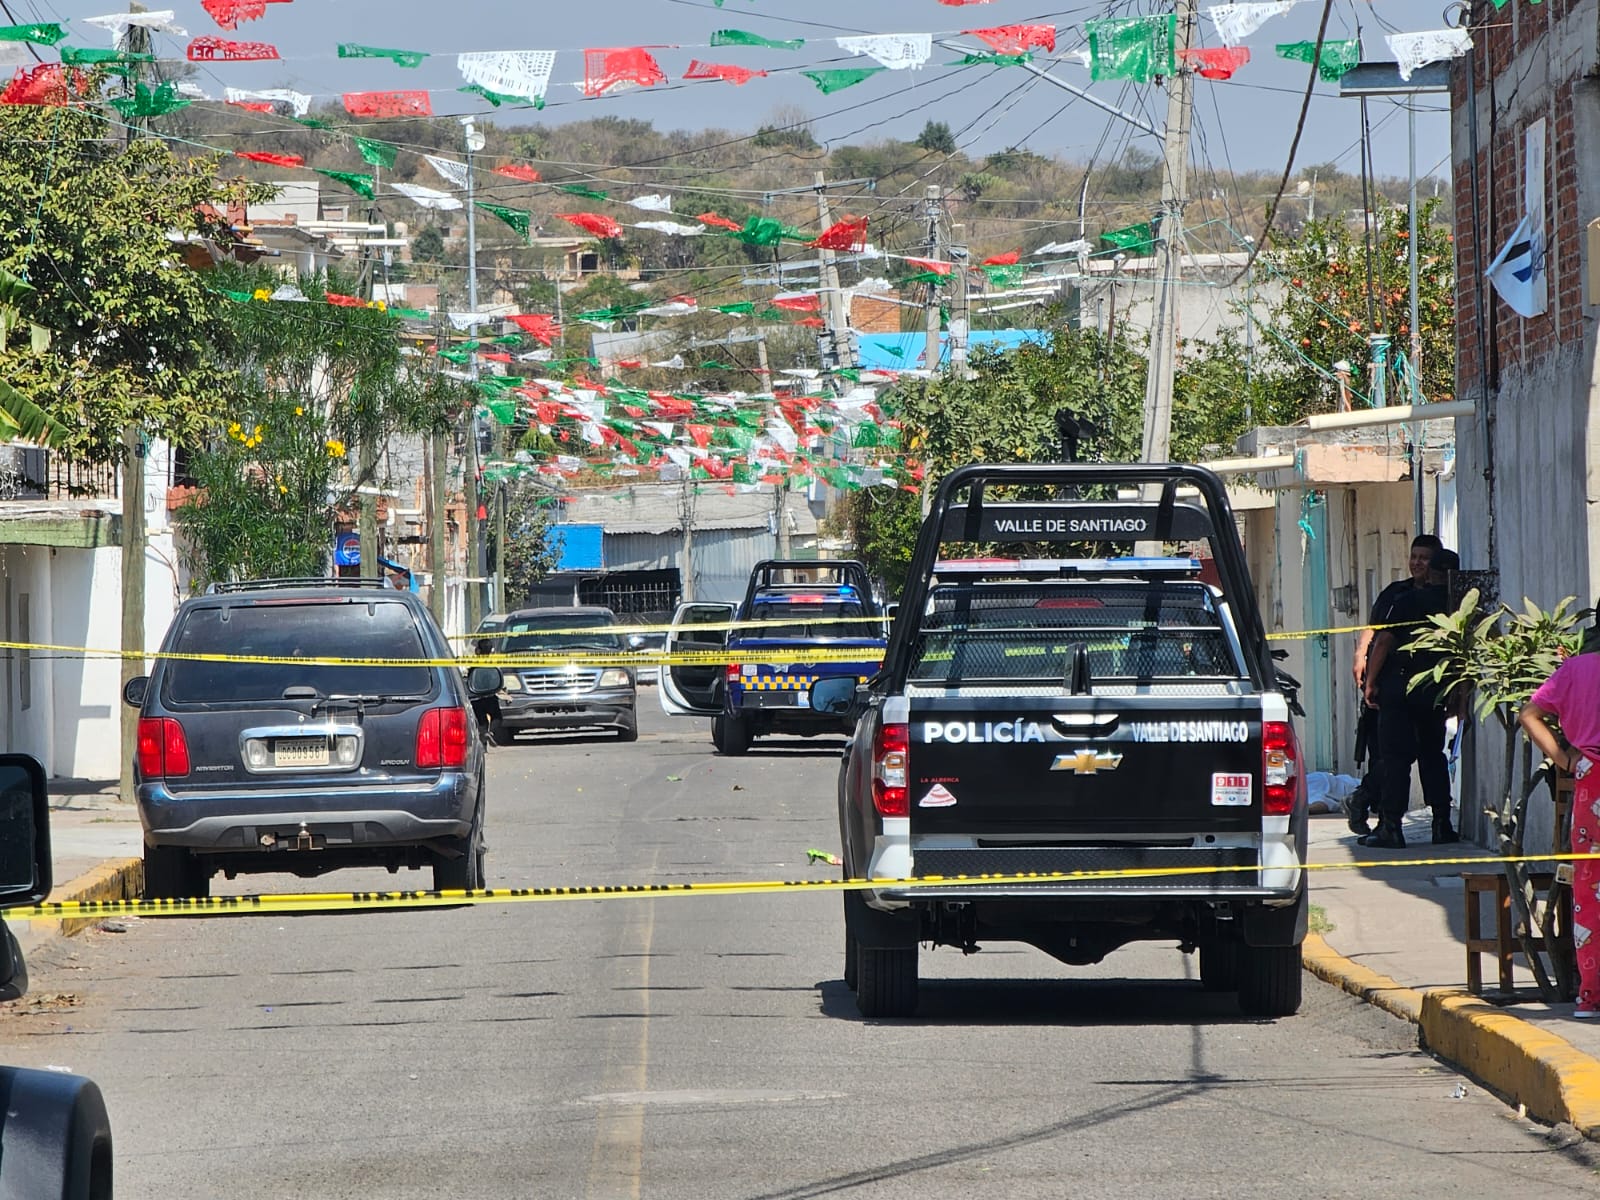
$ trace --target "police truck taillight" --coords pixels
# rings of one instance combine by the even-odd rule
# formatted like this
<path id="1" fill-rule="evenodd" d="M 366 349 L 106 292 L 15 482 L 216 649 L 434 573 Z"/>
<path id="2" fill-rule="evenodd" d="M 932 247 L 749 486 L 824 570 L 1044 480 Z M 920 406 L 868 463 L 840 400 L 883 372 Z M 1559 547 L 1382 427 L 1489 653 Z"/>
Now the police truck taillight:
<path id="1" fill-rule="evenodd" d="M 190 771 L 190 758 L 185 735 L 181 724 L 173 718 L 141 718 L 138 725 L 138 762 L 141 775 L 147 779 L 187 776 Z"/>
<path id="2" fill-rule="evenodd" d="M 908 786 L 909 725 L 903 723 L 884 723 L 879 726 L 874 739 L 872 795 L 877 812 L 883 817 L 903 817 L 909 815 Z"/>
<path id="3" fill-rule="evenodd" d="M 742 669 L 742 664 L 736 663 L 728 663 L 725 668 L 725 683 L 730 685 L 739 681 Z"/>
<path id="4" fill-rule="evenodd" d="M 1264 721 L 1263 726 L 1263 811 L 1265 815 L 1291 815 L 1295 804 L 1299 783 L 1299 747 L 1290 722 Z"/>
<path id="5" fill-rule="evenodd" d="M 423 713 L 418 725 L 415 748 L 415 761 L 418 768 L 454 768 L 464 766 L 466 762 L 468 738 L 467 713 L 463 707 L 432 708 Z"/>

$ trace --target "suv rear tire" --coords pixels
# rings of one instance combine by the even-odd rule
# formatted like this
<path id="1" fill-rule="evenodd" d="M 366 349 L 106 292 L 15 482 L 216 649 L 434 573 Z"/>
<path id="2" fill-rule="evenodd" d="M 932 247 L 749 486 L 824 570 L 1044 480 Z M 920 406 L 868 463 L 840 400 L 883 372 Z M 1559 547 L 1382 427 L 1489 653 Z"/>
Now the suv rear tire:
<path id="1" fill-rule="evenodd" d="M 858 948 L 855 936 L 851 931 L 847 923 L 845 929 L 845 948 L 843 974 L 843 981 L 849 990 L 855 992 L 858 987 L 859 975 Z"/>
<path id="2" fill-rule="evenodd" d="M 461 851 L 459 857 L 436 860 L 433 869 L 434 891 L 480 889 L 485 886 L 485 850 L 483 834 L 482 797 L 480 796 L 478 813 L 474 818 L 471 831 L 465 839 L 456 839 L 456 848 Z"/>
<path id="3" fill-rule="evenodd" d="M 1246 1015 L 1265 1017 L 1286 1017 L 1297 1012 L 1301 1004 L 1303 972 L 1300 945 L 1262 947 L 1241 946 L 1239 950 L 1239 998 L 1241 1008 Z"/>
<path id="4" fill-rule="evenodd" d="M 209 897 L 211 872 L 202 866 L 193 854 L 181 848 L 147 845 L 144 849 L 144 880 L 143 895 L 146 900 L 201 898 Z"/>
<path id="5" fill-rule="evenodd" d="M 918 947 L 914 944 L 908 947 L 877 947 L 865 946 L 858 943 L 856 947 L 856 997 L 858 1010 L 864 1018 L 904 1018 L 914 1015 L 918 1002 Z"/>

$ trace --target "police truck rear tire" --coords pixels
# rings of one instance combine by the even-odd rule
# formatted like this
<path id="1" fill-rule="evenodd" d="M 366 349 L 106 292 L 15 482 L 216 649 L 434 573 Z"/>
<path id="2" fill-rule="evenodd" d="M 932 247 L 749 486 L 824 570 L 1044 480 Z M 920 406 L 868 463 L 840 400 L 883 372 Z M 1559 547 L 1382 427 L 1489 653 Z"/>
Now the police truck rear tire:
<path id="1" fill-rule="evenodd" d="M 1240 964 L 1240 944 L 1235 941 L 1219 939 L 1201 942 L 1198 951 L 1200 981 L 1204 990 L 1210 992 L 1225 992 L 1234 991 L 1239 987 Z"/>
<path id="2" fill-rule="evenodd" d="M 1239 953 L 1239 975 L 1238 986 L 1240 1006 L 1244 1013 L 1251 1016 L 1270 1017 L 1290 1016 L 1297 1012 L 1301 1004 L 1303 972 L 1300 945 L 1264 947 L 1241 946 Z"/>
<path id="3" fill-rule="evenodd" d="M 903 1018 L 913 1016 L 918 1002 L 918 947 L 872 947 L 858 944 L 856 948 L 856 1006 L 864 1018 Z"/>
<path id="4" fill-rule="evenodd" d="M 713 718 L 713 740 L 718 750 L 725 755 L 735 756 L 745 754 L 754 738 L 750 722 L 743 717 L 724 715 Z"/>

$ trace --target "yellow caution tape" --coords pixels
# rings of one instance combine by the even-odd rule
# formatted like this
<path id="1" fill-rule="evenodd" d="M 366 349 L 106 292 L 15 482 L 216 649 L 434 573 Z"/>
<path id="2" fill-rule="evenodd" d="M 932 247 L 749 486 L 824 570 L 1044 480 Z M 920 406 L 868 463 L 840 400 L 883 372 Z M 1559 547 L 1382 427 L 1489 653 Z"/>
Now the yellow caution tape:
<path id="1" fill-rule="evenodd" d="M 544 887 L 276 894 L 175 899 L 50 902 L 7 910 L 7 919 L 80 919 L 117 916 L 225 916 L 267 913 L 374 911 L 486 904 L 769 894 L 790 892 L 905 891 L 924 889 L 977 888 L 1011 884 L 1035 885 L 1074 881 L 1134 879 L 1298 869 L 1344 871 L 1426 866 L 1474 866 L 1479 868 L 1516 863 L 1568 862 L 1600 859 L 1600 853 L 1572 853 L 1489 858 L 1460 856 L 1349 862 L 1313 862 L 1291 867 L 1258 864 L 1157 867 L 1051 872 L 831 880 L 722 881 L 694 883 L 605 884 Z"/>

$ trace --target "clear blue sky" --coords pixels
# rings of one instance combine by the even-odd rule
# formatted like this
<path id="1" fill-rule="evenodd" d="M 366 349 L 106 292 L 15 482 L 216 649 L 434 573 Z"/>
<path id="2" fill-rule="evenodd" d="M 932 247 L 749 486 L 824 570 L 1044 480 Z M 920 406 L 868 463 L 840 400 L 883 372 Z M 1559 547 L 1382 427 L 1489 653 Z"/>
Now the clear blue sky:
<path id="1" fill-rule="evenodd" d="M 1126 135 L 1126 125 L 1015 68 L 941 68 L 954 55 L 937 49 L 928 68 L 886 73 L 827 97 L 791 68 L 847 65 L 831 38 L 841 33 L 952 32 L 968 27 L 1033 22 L 1059 25 L 1059 51 L 1082 46 L 1081 23 L 1095 17 L 1157 11 L 1155 6 L 1103 0 L 1067 8 L 1058 0 L 1002 0 L 954 8 L 932 0 L 727 0 L 721 9 L 706 0 L 305 0 L 268 4 L 265 17 L 223 33 L 197 0 L 146 0 L 151 9 L 170 5 L 190 34 L 272 42 L 284 57 L 280 62 L 205 65 L 197 80 L 219 98 L 223 87 L 290 87 L 328 99 L 344 91 L 411 88 L 445 89 L 433 96 L 435 113 L 459 113 L 486 106 L 451 91 L 461 83 L 453 55 L 471 49 L 556 49 L 559 53 L 546 111 L 528 118 L 551 123 L 603 114 L 646 119 L 663 128 L 719 127 L 747 133 L 780 106 L 799 106 L 813 116 L 818 139 L 841 143 L 883 137 L 914 137 L 928 119 L 943 120 L 959 133 L 963 149 L 979 154 L 1019 142 L 1038 152 L 1086 160 L 1110 128 L 1112 152 Z M 1228 83 L 1197 81 L 1194 160 L 1203 167 L 1282 170 L 1308 68 L 1276 58 L 1274 43 L 1314 39 L 1321 5 L 1309 0 L 1266 24 L 1248 40 L 1254 58 Z M 649 45 L 674 81 L 692 58 L 792 71 L 736 87 L 718 82 L 646 89 L 591 100 L 580 96 L 583 46 Z M 1354 37 L 1359 20 L 1365 59 L 1389 59 L 1383 33 L 1438 28 L 1442 0 L 1335 0 L 1328 37 Z M 1337 159 L 1346 170 L 1357 170 L 1358 103 L 1339 99 L 1335 84 L 1319 83 L 1297 160 L 1302 165 Z M 1166 94 L 1156 86 L 1090 82 L 1086 68 L 1068 61 L 1051 68 L 1062 77 L 1161 126 Z M 1404 175 L 1406 168 L 1405 114 L 1389 101 L 1374 101 L 1375 155 L 1379 174 Z M 6 0 L 17 20 L 60 20 L 118 11 L 118 0 Z M 1439 111 L 1418 118 L 1418 173 L 1448 173 L 1448 117 Z M 799 53 L 745 48 L 705 49 L 711 31 L 731 26 L 775 38 L 807 38 Z M 386 60 L 339 60 L 336 45 L 345 41 L 432 53 L 418 69 L 402 70 Z M 105 33 L 79 22 L 70 42 L 104 46 Z M 1199 23 L 1202 44 L 1221 44 L 1203 14 Z M 181 52 L 181 39 L 161 38 L 163 53 Z M 1420 97 L 1429 108 L 1443 108 L 1446 96 Z M 503 124 L 525 118 L 502 110 L 492 118 Z M 1156 149 L 1153 139 L 1134 133 L 1135 144 Z"/>

